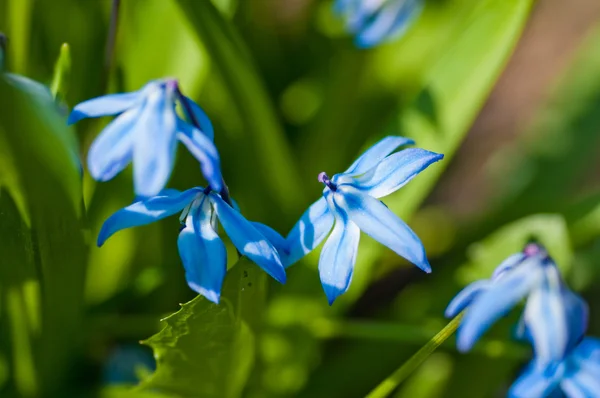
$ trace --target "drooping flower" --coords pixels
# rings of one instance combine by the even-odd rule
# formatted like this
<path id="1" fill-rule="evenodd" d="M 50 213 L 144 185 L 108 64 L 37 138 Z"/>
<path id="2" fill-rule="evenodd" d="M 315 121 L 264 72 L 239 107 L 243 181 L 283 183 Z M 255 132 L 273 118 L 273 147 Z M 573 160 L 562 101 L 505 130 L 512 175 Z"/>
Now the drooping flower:
<path id="1" fill-rule="evenodd" d="M 88 156 L 88 168 L 93 178 L 100 181 L 110 180 L 132 161 L 135 193 L 143 197 L 155 196 L 164 188 L 169 178 L 173 167 L 177 145 L 177 141 L 181 141 L 200 162 L 202 171 L 210 186 L 218 192 L 222 186 L 219 156 L 213 141 L 214 132 L 210 120 L 201 108 L 190 99 L 181 94 L 176 80 L 153 80 L 137 92 L 108 95 L 92 99 L 78 104 L 69 116 L 68 123 L 72 124 L 84 118 L 118 115 L 101 133 L 91 145 Z M 176 102 L 180 103 L 191 123 L 184 121 L 176 112 Z"/>
<path id="2" fill-rule="evenodd" d="M 166 190 L 157 196 L 134 203 L 118 211 L 106 220 L 98 236 L 98 247 L 117 231 L 131 227 L 145 225 L 182 211 L 180 219 L 184 225 L 179 234 L 178 247 L 185 271 L 188 284 L 193 290 L 215 303 L 219 302 L 221 288 L 227 267 L 227 262 L 225 246 L 218 234 L 217 219 L 234 245 L 240 253 L 246 256 L 279 282 L 285 283 L 286 277 L 285 270 L 276 249 L 256 226 L 262 224 L 249 222 L 235 209 L 230 206 L 214 190 L 197 187 L 181 192 L 174 190 Z"/>
<path id="3" fill-rule="evenodd" d="M 321 243 L 333 229 L 321 252 L 319 264 L 319 271 L 322 284 L 330 304 L 349 287 L 356 258 L 361 230 L 420 268 L 427 272 L 431 271 L 422 243 L 410 228 L 378 199 L 398 190 L 429 165 L 442 159 L 443 155 L 417 148 L 410 148 L 391 154 L 400 146 L 414 143 L 410 139 L 394 136 L 389 136 L 380 141 L 368 150 L 360 157 L 343 173 L 334 175 L 331 179 L 324 173 L 320 173 L 318 178 L 325 186 L 322 197 L 309 207 L 287 236 L 286 265 L 293 264 Z"/>
<path id="4" fill-rule="evenodd" d="M 573 306 L 572 301 L 577 300 L 564 283 L 556 264 L 541 245 L 530 242 L 521 253 L 510 257 L 498 267 L 490 281 L 477 282 L 465 288 L 450 304 L 446 311 L 447 316 L 452 316 L 468 306 L 466 313 L 457 332 L 457 346 L 460 351 L 468 351 L 488 328 L 497 320 L 526 298 L 525 308 L 523 318 L 539 362 L 548 363 L 562 358 L 569 347 L 573 331 L 577 330 L 569 314 Z"/>
<path id="5" fill-rule="evenodd" d="M 404 34 L 407 29 L 422 10 L 423 4 L 423 0 L 336 0 L 334 4 L 334 11 L 340 15 L 344 20 L 347 30 L 355 36 L 355 42 L 358 47 L 365 48 L 373 47 L 385 41 L 397 38 Z"/>

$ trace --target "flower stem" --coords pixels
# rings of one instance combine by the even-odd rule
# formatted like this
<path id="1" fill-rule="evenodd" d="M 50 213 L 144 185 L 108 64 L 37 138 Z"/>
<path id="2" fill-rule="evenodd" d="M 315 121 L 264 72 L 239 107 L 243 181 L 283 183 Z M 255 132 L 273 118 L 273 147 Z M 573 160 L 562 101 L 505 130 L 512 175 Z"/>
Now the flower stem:
<path id="1" fill-rule="evenodd" d="M 115 55 L 115 50 L 119 16 L 120 5 L 121 1 L 119 0 L 113 0 L 111 11 L 110 21 L 107 40 L 105 52 L 105 57 L 104 72 L 102 78 L 102 87 L 105 91 L 108 86 L 110 77 L 113 67 Z"/>
<path id="2" fill-rule="evenodd" d="M 403 381 L 423 362 L 449 337 L 455 332 L 458 327 L 463 316 L 462 312 L 454 318 L 423 347 L 418 351 L 408 360 L 403 364 L 391 375 L 387 378 L 366 396 L 366 398 L 384 398 L 388 396 L 397 388 L 399 384 Z"/>
<path id="3" fill-rule="evenodd" d="M 4 69 L 4 63 L 6 55 L 6 51 L 7 37 L 1 31 L 0 33 L 0 71 L 1 73 Z"/>

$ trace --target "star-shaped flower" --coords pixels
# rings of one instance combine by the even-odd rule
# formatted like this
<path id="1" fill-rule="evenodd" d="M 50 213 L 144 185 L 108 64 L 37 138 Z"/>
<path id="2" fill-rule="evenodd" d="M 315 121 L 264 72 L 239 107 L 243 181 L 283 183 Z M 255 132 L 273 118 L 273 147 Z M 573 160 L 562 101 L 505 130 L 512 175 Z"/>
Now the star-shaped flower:
<path id="1" fill-rule="evenodd" d="M 297 261 L 321 243 L 333 229 L 322 250 L 319 265 L 320 278 L 330 304 L 349 287 L 355 262 L 361 230 L 427 272 L 431 271 L 422 243 L 410 228 L 378 199 L 396 191 L 431 164 L 442 159 L 443 155 L 417 148 L 410 148 L 391 154 L 400 146 L 414 143 L 410 139 L 394 136 L 389 136 L 380 141 L 362 155 L 343 173 L 334 175 L 331 179 L 324 173 L 320 173 L 318 178 L 325 186 L 322 197 L 313 204 L 301 217 L 286 238 L 286 265 L 290 265 Z"/>
<path id="2" fill-rule="evenodd" d="M 101 133 L 91 145 L 88 155 L 88 168 L 93 178 L 100 181 L 110 180 L 133 161 L 134 186 L 136 194 L 143 197 L 155 196 L 164 188 L 169 178 L 173 167 L 177 145 L 177 141 L 181 141 L 200 162 L 203 174 L 212 188 L 219 191 L 222 186 L 219 156 L 213 141 L 214 132 L 210 120 L 200 107 L 181 93 L 176 80 L 157 80 L 149 83 L 138 91 L 130 93 L 112 94 L 85 101 L 75 106 L 68 120 L 69 125 L 85 118 L 118 115 Z M 188 118 L 193 124 L 187 122 L 178 116 L 176 109 L 177 101 L 181 104 Z"/>
<path id="3" fill-rule="evenodd" d="M 106 220 L 98 236 L 98 247 L 117 231 L 131 227 L 145 225 L 183 211 L 180 220 L 185 224 L 179 234 L 178 243 L 179 253 L 185 269 L 188 286 L 214 303 L 219 302 L 222 283 L 226 273 L 227 263 L 225 245 L 218 235 L 217 220 L 218 220 L 234 245 L 240 253 L 246 256 L 279 282 L 285 283 L 286 277 L 285 270 L 276 249 L 258 229 L 269 227 L 247 221 L 238 211 L 227 204 L 219 194 L 209 189 L 198 187 L 181 192 L 174 190 L 166 190 L 157 196 L 134 203 L 118 211 Z"/>
<path id="4" fill-rule="evenodd" d="M 349 32 L 355 35 L 355 42 L 358 47 L 367 48 L 375 46 L 382 42 L 401 36 L 419 14 L 423 6 L 423 0 L 336 0 L 334 4 L 334 11 L 342 16 Z"/>

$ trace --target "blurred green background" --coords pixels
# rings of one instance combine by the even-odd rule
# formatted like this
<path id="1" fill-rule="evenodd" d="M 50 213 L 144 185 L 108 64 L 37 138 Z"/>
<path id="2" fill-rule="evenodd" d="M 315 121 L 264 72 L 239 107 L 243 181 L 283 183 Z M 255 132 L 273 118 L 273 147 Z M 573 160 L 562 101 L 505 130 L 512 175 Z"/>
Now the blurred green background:
<path id="1" fill-rule="evenodd" d="M 498 263 L 534 236 L 549 248 L 572 288 L 582 293 L 591 306 L 590 334 L 600 334 L 600 173 L 600 4 L 595 0 L 432 0 L 404 37 L 371 50 L 356 49 L 326 0 L 121 0 L 113 46 L 106 44 L 111 30 L 111 0 L 0 0 L 0 29 L 8 38 L 4 69 L 50 85 L 62 43 L 70 45 L 71 67 L 63 82 L 60 107 L 32 97 L 1 80 L 0 86 L 0 397 L 363 397 L 445 326 L 443 311 L 450 299 L 468 282 L 489 276 Z M 315 176 L 322 170 L 332 174 L 344 170 L 362 150 L 388 133 L 414 137 L 418 146 L 447 155 L 384 202 L 411 225 L 424 242 L 434 271 L 427 276 L 363 234 L 351 288 L 329 308 L 317 274 L 318 250 L 289 269 L 285 287 L 267 279 L 254 265 L 242 259 L 228 274 L 222 305 L 212 306 L 188 289 L 176 247 L 177 218 L 119 233 L 100 249 L 93 244 L 105 217 L 133 200 L 130 170 L 105 183 L 95 183 L 71 155 L 75 150 L 84 160 L 87 147 L 110 118 L 82 122 L 74 128 L 65 127 L 66 109 L 81 101 L 106 93 L 136 90 L 151 79 L 176 76 L 185 92 L 203 106 L 213 121 L 227 184 L 247 219 L 267 223 L 284 235 L 322 190 Z M 531 354 L 529 347 L 510 341 L 518 310 L 497 324 L 468 356 L 457 353 L 451 337 L 393 392 L 395 397 L 502 397 Z M 182 149 L 169 186 L 181 189 L 204 184 L 197 162 Z M 234 249 L 229 251 L 231 266 L 236 262 Z"/>

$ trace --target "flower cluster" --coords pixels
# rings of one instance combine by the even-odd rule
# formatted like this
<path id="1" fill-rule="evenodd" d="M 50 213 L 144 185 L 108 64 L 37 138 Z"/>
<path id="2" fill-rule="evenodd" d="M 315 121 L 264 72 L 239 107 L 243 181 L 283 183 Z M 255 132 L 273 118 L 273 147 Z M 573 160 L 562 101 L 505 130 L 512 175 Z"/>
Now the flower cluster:
<path id="1" fill-rule="evenodd" d="M 398 147 L 414 143 L 403 137 L 388 136 L 367 151 L 344 172 L 329 178 L 324 172 L 317 177 L 325 186 L 322 197 L 305 212 L 286 238 L 268 226 L 246 220 L 230 197 L 221 174 L 220 157 L 213 142 L 214 130 L 208 116 L 195 102 L 183 95 L 176 80 L 166 79 L 151 82 L 137 92 L 107 95 L 77 104 L 69 117 L 69 123 L 74 123 L 84 118 L 118 115 L 93 142 L 88 155 L 88 168 L 93 178 L 100 181 L 108 181 L 133 162 L 134 189 L 137 201 L 118 211 L 105 221 L 98 238 L 99 247 L 114 233 L 125 228 L 144 225 L 181 212 L 180 220 L 183 225 L 178 237 L 178 247 L 190 288 L 218 304 L 227 266 L 225 245 L 218 234 L 219 222 L 239 253 L 249 258 L 279 282 L 286 283 L 285 267 L 290 266 L 319 245 L 333 229 L 322 250 L 319 267 L 322 284 L 330 303 L 349 288 L 361 230 L 427 272 L 431 271 L 423 246 L 413 231 L 378 199 L 397 190 L 431 164 L 441 159 L 443 155 L 417 148 L 407 149 L 394 153 Z M 201 164 L 201 170 L 208 183 L 206 187 L 196 187 L 183 192 L 165 188 L 172 170 L 178 141 L 182 142 Z"/>
<path id="2" fill-rule="evenodd" d="M 412 22 L 419 14 L 423 6 L 423 0 L 336 0 L 334 3 L 334 11 L 342 17 L 348 31 L 355 36 L 355 42 L 358 47 L 365 48 L 373 47 L 385 41 L 400 37 L 405 32 Z"/>
<path id="3" fill-rule="evenodd" d="M 561 392 L 570 397 L 600 397 L 600 340 L 585 336 L 588 320 L 588 308 L 584 300 L 566 286 L 554 261 L 540 244 L 528 243 L 522 252 L 511 256 L 497 267 L 490 280 L 474 282 L 459 293 L 450 303 L 446 311 L 446 317 L 453 317 L 466 308 L 465 314 L 457 333 L 457 348 L 464 352 L 470 350 L 483 333 L 498 319 L 525 298 L 524 311 L 516 331 L 516 337 L 532 344 L 535 357 L 509 391 L 509 396 L 531 398 L 552 396 Z"/>

